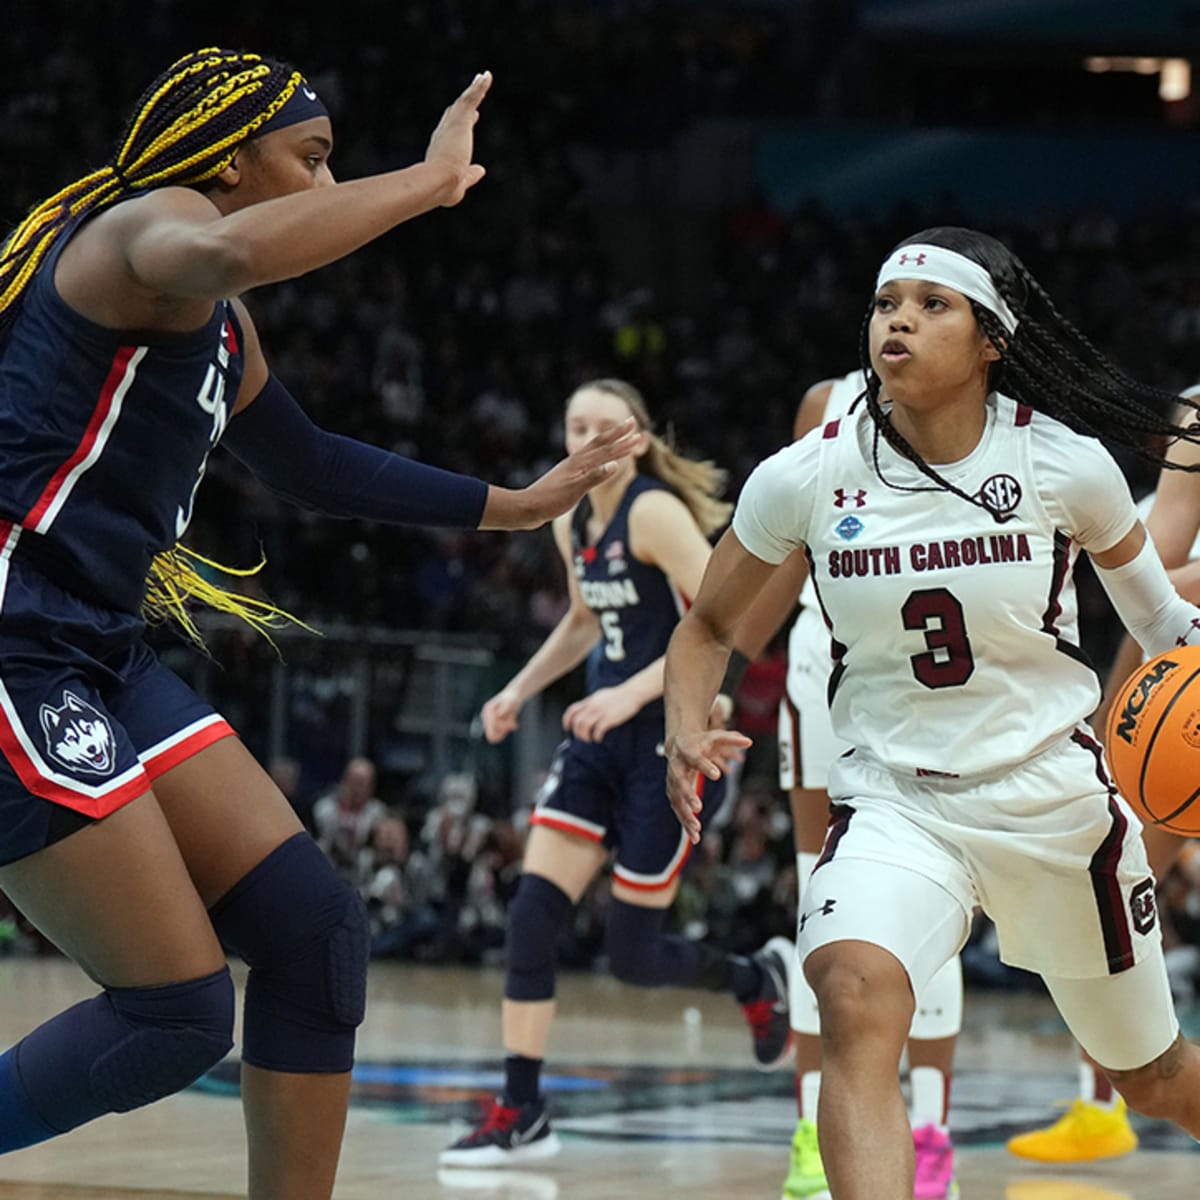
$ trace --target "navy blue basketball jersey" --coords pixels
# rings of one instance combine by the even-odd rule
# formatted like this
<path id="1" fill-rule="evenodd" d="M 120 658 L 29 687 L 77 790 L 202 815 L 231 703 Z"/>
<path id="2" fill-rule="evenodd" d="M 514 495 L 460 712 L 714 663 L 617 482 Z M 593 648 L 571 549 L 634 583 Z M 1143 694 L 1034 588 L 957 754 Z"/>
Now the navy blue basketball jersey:
<path id="1" fill-rule="evenodd" d="M 139 612 L 152 557 L 177 543 L 191 519 L 193 500 L 210 454 L 230 418 L 242 374 L 241 331 L 230 302 L 220 301 L 204 327 L 184 334 L 109 330 L 71 310 L 58 294 L 52 278 L 65 236 L 33 277 L 0 358 L 0 521 L 5 522 L 5 550 L 25 557 L 59 585 L 94 602 L 126 612 Z"/>
<path id="2" fill-rule="evenodd" d="M 635 559 L 629 545 L 629 512 L 636 497 L 649 490 L 669 488 L 651 476 L 637 475 L 627 488 L 607 528 L 595 543 L 588 542 L 587 523 L 592 508 L 586 495 L 577 508 L 572 521 L 572 552 L 575 572 L 584 601 L 600 622 L 603 636 L 587 663 L 587 687 L 589 692 L 625 681 L 665 653 L 668 641 L 686 606 L 683 597 L 660 569 Z M 661 700 L 655 702 L 661 712 Z"/>

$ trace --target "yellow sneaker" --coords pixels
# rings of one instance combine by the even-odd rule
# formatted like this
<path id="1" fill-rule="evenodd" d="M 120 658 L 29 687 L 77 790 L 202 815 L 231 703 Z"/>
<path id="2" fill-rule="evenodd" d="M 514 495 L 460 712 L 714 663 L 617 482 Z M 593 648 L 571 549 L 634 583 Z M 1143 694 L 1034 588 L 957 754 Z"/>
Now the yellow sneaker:
<path id="1" fill-rule="evenodd" d="M 831 1200 L 820 1154 L 815 1123 L 803 1119 L 798 1122 L 793 1139 L 789 1172 L 782 1191 L 782 1200 Z"/>
<path id="2" fill-rule="evenodd" d="M 1118 1097 L 1112 1110 L 1078 1099 L 1074 1100 L 1067 1112 L 1051 1126 L 1016 1136 L 1007 1142 L 1007 1149 L 1016 1156 L 1037 1161 L 1057 1163 L 1082 1162 L 1119 1157 L 1130 1153 L 1138 1147 L 1138 1137 L 1130 1125 L 1124 1100 Z"/>

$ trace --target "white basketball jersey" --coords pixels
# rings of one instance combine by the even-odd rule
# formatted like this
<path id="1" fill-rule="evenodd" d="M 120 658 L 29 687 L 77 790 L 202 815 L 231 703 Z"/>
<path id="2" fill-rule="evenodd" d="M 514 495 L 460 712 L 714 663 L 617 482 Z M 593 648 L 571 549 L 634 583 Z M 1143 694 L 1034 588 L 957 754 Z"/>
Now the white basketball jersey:
<path id="1" fill-rule="evenodd" d="M 989 396 L 984 434 L 970 455 L 937 471 L 969 496 L 983 496 L 1006 517 L 1000 523 L 981 507 L 941 489 L 876 436 L 866 404 L 817 430 L 760 464 L 743 489 L 733 521 L 734 532 L 751 554 L 778 563 L 800 543 L 807 544 L 816 592 L 831 628 L 834 662 L 830 680 L 831 714 L 836 735 L 891 768 L 907 774 L 964 776 L 993 772 L 1037 754 L 1088 717 L 1100 699 L 1099 679 L 1079 647 L 1072 569 L 1080 547 L 1107 550 L 1129 531 L 1137 517 L 1128 488 L 1114 461 L 1098 442 L 1003 396 Z"/>

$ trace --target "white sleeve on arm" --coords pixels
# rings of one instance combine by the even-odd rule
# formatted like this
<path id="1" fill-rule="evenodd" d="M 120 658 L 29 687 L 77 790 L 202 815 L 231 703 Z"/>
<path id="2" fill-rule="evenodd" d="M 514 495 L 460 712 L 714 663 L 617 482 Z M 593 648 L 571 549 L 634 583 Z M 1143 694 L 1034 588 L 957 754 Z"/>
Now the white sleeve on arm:
<path id="1" fill-rule="evenodd" d="M 768 563 L 779 565 L 807 538 L 813 503 L 813 482 L 816 478 L 820 430 L 815 439 L 812 434 L 786 447 L 757 466 L 742 488 L 732 520 L 732 528 L 737 538 L 750 553 Z"/>
<path id="2" fill-rule="evenodd" d="M 1097 575 L 1124 626 L 1150 657 L 1182 645 L 1200 642 L 1200 609 L 1181 598 L 1175 590 L 1151 541 L 1149 537 L 1135 558 L 1119 567 L 1106 569 L 1092 562 Z"/>

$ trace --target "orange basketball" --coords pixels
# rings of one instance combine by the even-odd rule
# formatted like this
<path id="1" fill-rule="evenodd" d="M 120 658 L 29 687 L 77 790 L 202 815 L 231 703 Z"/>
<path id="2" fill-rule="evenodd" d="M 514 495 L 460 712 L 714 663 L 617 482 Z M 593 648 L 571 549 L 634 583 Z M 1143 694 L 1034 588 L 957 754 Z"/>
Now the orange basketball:
<path id="1" fill-rule="evenodd" d="M 1200 836 L 1200 646 L 1186 646 L 1159 655 L 1143 664 L 1122 684 L 1109 711 L 1106 735 L 1106 755 L 1118 790 L 1144 822 L 1181 835 Z"/>

